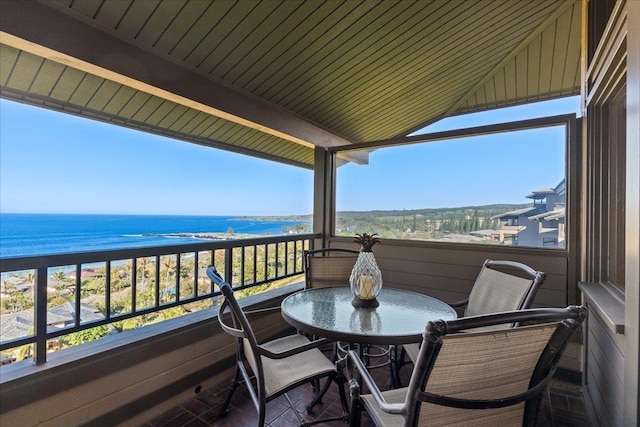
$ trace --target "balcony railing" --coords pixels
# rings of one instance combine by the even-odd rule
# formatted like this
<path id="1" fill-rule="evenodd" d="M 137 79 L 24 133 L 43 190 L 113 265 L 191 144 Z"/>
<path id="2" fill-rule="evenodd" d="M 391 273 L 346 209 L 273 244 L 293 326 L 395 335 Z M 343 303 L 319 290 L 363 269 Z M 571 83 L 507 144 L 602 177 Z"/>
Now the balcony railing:
<path id="1" fill-rule="evenodd" d="M 2 296 L 6 301 L 3 307 L 3 335 L 0 341 L 0 351 L 4 352 L 24 346 L 33 349 L 33 357 L 36 364 L 45 364 L 48 344 L 63 336 L 102 326 L 110 328 L 148 316 L 161 318 L 169 309 L 191 311 L 205 308 L 207 300 L 212 301 L 221 294 L 204 273 L 208 265 L 214 264 L 228 282 L 237 290 L 256 293 L 278 281 L 302 274 L 304 269 L 302 256 L 305 249 L 313 249 L 315 234 L 296 234 L 291 235 L 242 239 L 216 240 L 194 244 L 151 247 L 94 252 L 82 252 L 54 255 L 0 259 L 0 271 L 3 275 Z M 23 333 L 16 333 L 17 326 L 22 326 Z M 8 301 L 13 301 L 13 307 L 7 307 Z M 22 295 L 18 302 L 14 295 Z M 20 290 L 15 285 L 21 280 Z"/>

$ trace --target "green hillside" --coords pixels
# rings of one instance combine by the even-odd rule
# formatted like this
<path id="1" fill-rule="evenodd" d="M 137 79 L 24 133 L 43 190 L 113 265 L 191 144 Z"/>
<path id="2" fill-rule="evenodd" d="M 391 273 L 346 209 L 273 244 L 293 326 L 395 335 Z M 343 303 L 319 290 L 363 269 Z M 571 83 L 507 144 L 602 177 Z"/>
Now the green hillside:
<path id="1" fill-rule="evenodd" d="M 338 212 L 336 220 L 336 235 L 350 235 L 356 232 L 378 233 L 382 238 L 438 239 L 447 234 L 467 234 L 474 231 L 483 230 L 493 230 L 498 228 L 498 219 L 491 219 L 496 215 L 530 206 L 529 204 L 495 204 L 491 205 L 428 209 L 375 211 L 350 211 Z"/>

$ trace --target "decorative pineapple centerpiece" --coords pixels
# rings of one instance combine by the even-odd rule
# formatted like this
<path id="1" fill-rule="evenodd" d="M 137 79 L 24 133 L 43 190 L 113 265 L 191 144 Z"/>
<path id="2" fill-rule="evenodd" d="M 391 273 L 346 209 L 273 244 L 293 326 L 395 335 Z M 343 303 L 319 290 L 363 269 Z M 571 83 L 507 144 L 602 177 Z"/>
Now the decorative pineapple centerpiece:
<path id="1" fill-rule="evenodd" d="M 355 307 L 366 307 L 370 308 L 377 307 L 379 303 L 376 298 L 379 294 L 382 288 L 382 275 L 380 270 L 377 265 L 372 249 L 375 244 L 380 242 L 375 233 L 373 234 L 362 233 L 358 234 L 354 237 L 354 242 L 360 244 L 360 252 L 352 270 L 350 277 L 350 286 L 354 296 L 352 303 Z"/>

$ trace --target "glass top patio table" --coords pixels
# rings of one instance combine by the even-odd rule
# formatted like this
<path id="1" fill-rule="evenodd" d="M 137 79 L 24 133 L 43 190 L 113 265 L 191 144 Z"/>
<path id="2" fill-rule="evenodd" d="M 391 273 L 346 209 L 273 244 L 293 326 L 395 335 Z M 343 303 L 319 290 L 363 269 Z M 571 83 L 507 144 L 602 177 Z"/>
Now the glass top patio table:
<path id="1" fill-rule="evenodd" d="M 440 319 L 451 320 L 457 317 L 455 310 L 445 303 L 435 298 L 413 292 L 390 288 L 383 288 L 378 298 L 379 306 L 375 308 L 357 308 L 352 305 L 353 294 L 348 286 L 317 288 L 300 291 L 285 298 L 281 305 L 282 317 L 291 325 L 302 331 L 326 338 L 364 344 L 401 344 L 421 342 L 427 322 Z"/>

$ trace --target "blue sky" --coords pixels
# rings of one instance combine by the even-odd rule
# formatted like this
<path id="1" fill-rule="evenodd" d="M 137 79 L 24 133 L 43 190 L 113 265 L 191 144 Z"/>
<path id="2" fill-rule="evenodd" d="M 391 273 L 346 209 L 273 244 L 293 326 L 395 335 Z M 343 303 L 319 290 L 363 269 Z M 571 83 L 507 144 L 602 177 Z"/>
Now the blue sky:
<path id="1" fill-rule="evenodd" d="M 181 214 L 188 215 L 264 215 L 309 214 L 312 210 L 313 172 L 309 170 L 183 142 L 13 102 L 0 100 L 0 212 L 35 213 Z"/>
<path id="2" fill-rule="evenodd" d="M 535 190 L 555 187 L 565 176 L 565 126 L 556 126 L 551 128 L 538 129 L 384 148 L 373 151 L 366 166 L 349 163 L 338 170 L 336 203 L 338 211 L 361 210 L 389 210 L 435 208 L 446 208 L 504 203 L 509 204 L 527 204 L 532 202 L 525 197 Z M 570 113 L 577 113 L 580 101 L 576 98 L 562 100 L 449 118 L 434 124 L 416 133 L 426 133 Z"/>
<path id="3" fill-rule="evenodd" d="M 526 197 L 532 191 L 556 186 L 564 177 L 565 161 L 564 126 L 559 126 L 552 129 L 539 129 L 508 134 L 497 134 L 479 137 L 408 145 L 377 150 L 371 153 L 368 167 L 348 164 L 338 170 L 337 209 L 341 210 L 411 209 L 474 206 L 502 203 L 512 204 L 531 203 Z M 362 183 L 376 181 L 376 177 L 384 177 L 374 186 L 363 186 Z"/>
<path id="4" fill-rule="evenodd" d="M 195 145 L 0 99 L 0 212 L 160 214 L 213 215 L 268 215 L 309 214 L 312 210 L 313 172 L 309 170 Z M 513 137 L 503 142 L 495 140 L 491 149 L 486 144 L 452 143 L 431 143 L 426 153 L 419 147 L 410 147 L 399 156 L 383 150 L 373 153 L 368 168 L 348 164 L 339 171 L 338 210 L 393 209 L 456 206 L 476 203 L 472 196 L 496 182 L 500 183 L 500 194 L 506 203 L 525 203 L 524 192 L 557 184 L 558 165 L 547 161 L 549 171 L 540 171 L 540 161 L 535 155 L 548 160 L 551 154 L 539 143 L 549 138 L 539 135 L 518 136 L 518 149 L 527 160 L 524 165 L 502 165 L 497 157 L 508 142 L 513 150 Z M 556 101 L 446 119 L 429 127 L 427 131 L 434 131 L 574 112 L 578 112 L 578 98 Z M 514 172 L 536 165 L 540 185 L 523 179 L 504 182 L 505 167 L 514 167 Z M 391 177 L 415 182 L 417 187 L 395 186 Z M 444 159 L 456 159 L 452 166 L 435 159 L 436 153 Z M 461 173 L 451 174 L 451 166 Z"/>

